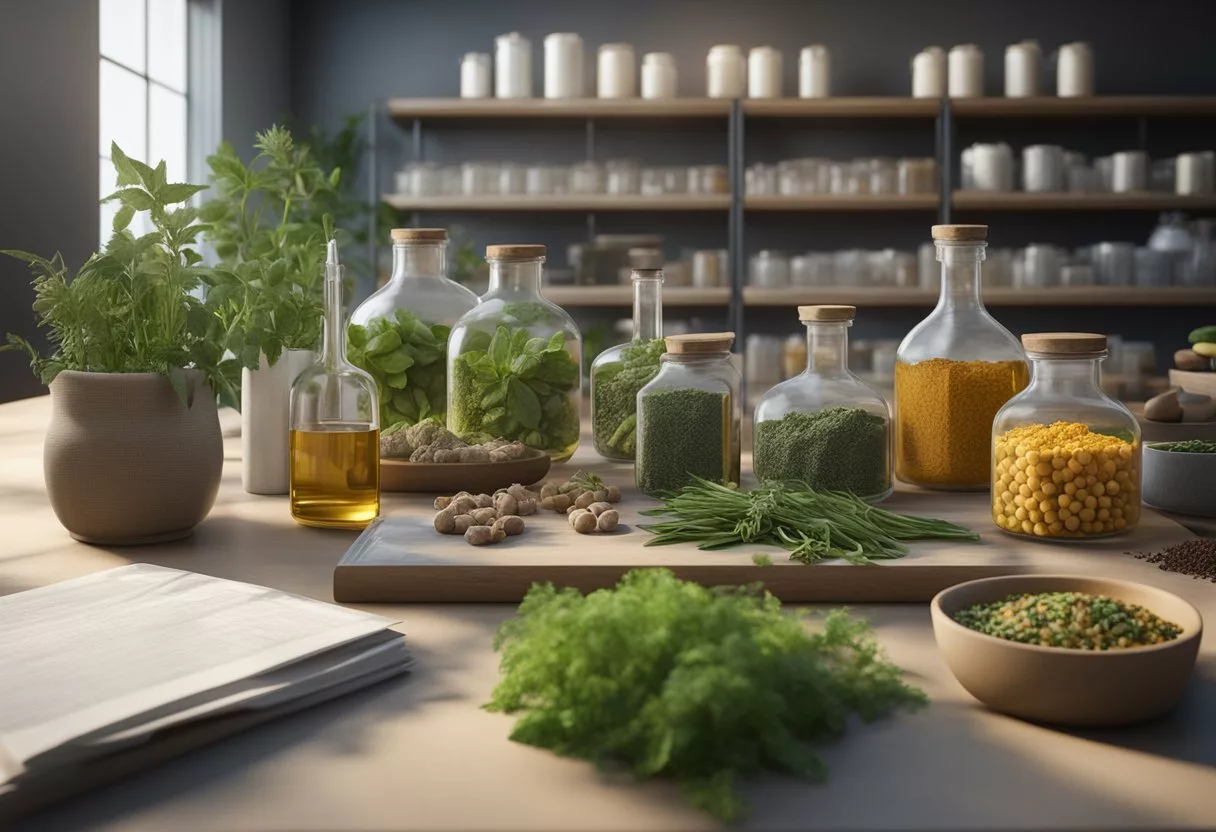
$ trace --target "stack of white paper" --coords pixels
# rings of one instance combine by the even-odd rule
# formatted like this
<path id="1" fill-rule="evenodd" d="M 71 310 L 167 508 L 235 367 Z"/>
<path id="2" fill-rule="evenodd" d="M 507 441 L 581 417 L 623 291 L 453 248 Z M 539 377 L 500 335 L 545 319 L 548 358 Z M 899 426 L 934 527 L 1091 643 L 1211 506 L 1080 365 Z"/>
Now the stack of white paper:
<path id="1" fill-rule="evenodd" d="M 289 710 L 359 688 L 407 670 L 411 661 L 402 635 L 391 630 L 392 620 L 256 586 L 150 565 L 136 564 L 0 598 L 0 796 L 21 792 L 22 783 L 155 742 L 169 729 L 189 726 L 241 712 Z"/>

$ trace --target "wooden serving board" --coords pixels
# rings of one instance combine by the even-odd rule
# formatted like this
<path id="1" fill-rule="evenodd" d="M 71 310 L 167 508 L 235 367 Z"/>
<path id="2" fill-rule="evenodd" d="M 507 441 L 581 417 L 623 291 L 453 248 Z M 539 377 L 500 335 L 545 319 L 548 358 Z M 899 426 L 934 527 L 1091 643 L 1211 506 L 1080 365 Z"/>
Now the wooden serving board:
<path id="1" fill-rule="evenodd" d="M 1052 544 L 1008 535 L 993 526 L 988 494 L 948 494 L 900 490 L 882 506 L 895 511 L 947 519 L 981 532 L 981 543 L 913 542 L 909 556 L 869 567 L 839 562 L 809 565 L 789 561 L 787 553 L 774 547 L 742 546 L 726 551 L 704 552 L 691 545 L 644 547 L 651 535 L 635 526 L 648 520 L 637 513 L 658 503 L 629 492 L 621 504 L 622 526 L 612 535 L 577 535 L 563 517 L 550 512 L 527 518 L 525 534 L 495 545 L 472 547 L 459 536 L 439 536 L 432 528 L 433 510 L 416 502 L 389 508 L 387 516 L 365 532 L 334 570 L 334 598 L 340 602 L 519 602 L 533 583 L 546 581 L 587 591 L 613 586 L 625 572 L 638 567 L 667 567 L 682 578 L 708 585 L 734 585 L 762 581 L 775 596 L 790 602 L 924 602 L 948 586 L 977 578 L 1031 572 L 1082 573 L 1152 581 L 1154 568 L 1125 554 L 1130 551 L 1150 551 L 1195 537 L 1179 524 L 1146 508 L 1139 527 L 1128 535 L 1092 541 Z M 769 553 L 773 566 L 755 566 L 753 553 Z"/>

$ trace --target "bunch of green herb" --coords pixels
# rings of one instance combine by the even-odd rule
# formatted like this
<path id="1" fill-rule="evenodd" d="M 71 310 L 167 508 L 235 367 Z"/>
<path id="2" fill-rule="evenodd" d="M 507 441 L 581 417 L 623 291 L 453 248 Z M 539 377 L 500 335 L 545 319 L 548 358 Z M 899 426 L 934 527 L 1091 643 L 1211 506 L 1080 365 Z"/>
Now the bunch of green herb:
<path id="1" fill-rule="evenodd" d="M 389 433 L 428 419 L 444 422 L 446 417 L 446 358 L 449 327 L 442 325 L 427 325 L 407 310 L 397 309 L 394 318 L 376 317 L 364 325 L 351 324 L 348 328 L 348 360 L 372 375 L 377 384 L 380 404 L 380 424 L 383 431 Z"/>
<path id="2" fill-rule="evenodd" d="M 636 462 L 636 484 L 642 492 L 652 496 L 660 496 L 677 490 L 697 478 L 715 481 L 730 481 L 738 478 L 739 453 L 730 424 L 730 396 L 726 393 L 692 388 L 651 390 L 641 393 L 640 417 L 643 440 Z"/>
<path id="3" fill-rule="evenodd" d="M 637 394 L 658 372 L 661 356 L 666 348 L 662 338 L 635 342 L 624 347 L 618 361 L 607 362 L 595 367 L 592 383 L 592 431 L 597 452 L 606 458 L 633 460 L 636 452 Z"/>
<path id="4" fill-rule="evenodd" d="M 208 160 L 217 197 L 204 205 L 201 214 L 220 263 L 208 277 L 207 299 L 224 326 L 225 344 L 247 369 L 257 369 L 262 354 L 272 365 L 284 349 L 315 349 L 319 342 L 323 305 L 322 288 L 325 245 L 336 233 L 333 217 L 326 211 L 340 196 L 341 169 L 325 170 L 312 156 L 308 147 L 296 143 L 287 129 L 277 126 L 257 135 L 258 155 L 246 166 L 227 141 Z"/>
<path id="5" fill-rule="evenodd" d="M 791 412 L 780 418 L 758 422 L 755 427 L 753 467 L 757 478 L 763 481 L 802 481 L 822 490 L 848 491 L 863 497 L 877 497 L 885 494 L 891 487 L 888 426 L 886 418 L 859 407 L 831 407 L 812 412 Z"/>
<path id="6" fill-rule="evenodd" d="M 725 821 L 741 816 L 746 807 L 736 789 L 738 780 L 771 770 L 820 781 L 827 773 L 813 746 L 842 737 L 852 714 L 867 722 L 925 701 L 924 693 L 902 682 L 900 669 L 885 660 L 867 625 L 839 609 L 826 615 L 818 632 L 808 633 L 801 618 L 783 613 L 780 603 L 760 587 L 707 589 L 678 579 L 665 569 L 647 569 L 628 572 L 614 590 L 598 590 L 585 597 L 574 590 L 534 584 L 514 617 L 499 629 L 494 646 L 502 652 L 502 676 L 486 709 L 508 713 L 521 712 L 510 739 L 605 766 L 623 766 L 639 777 L 675 778 L 695 806 Z"/>
<path id="7" fill-rule="evenodd" d="M 948 521 L 902 515 L 872 506 L 851 493 L 814 490 L 803 482 L 767 483 L 749 492 L 694 477 L 694 481 L 663 501 L 663 507 L 642 512 L 645 516 L 664 516 L 670 519 L 640 527 L 655 535 L 645 546 L 688 542 L 698 543 L 698 549 L 715 550 L 742 544 L 767 544 L 789 550 L 791 560 L 809 563 L 838 558 L 857 564 L 903 557 L 908 551 L 904 541 L 937 539 L 978 542 L 978 534 Z"/>
<path id="8" fill-rule="evenodd" d="M 41 326 L 47 329 L 54 351 L 44 359 L 28 341 L 10 334 L 5 349 L 22 349 L 30 355 L 32 369 L 48 385 L 61 370 L 101 373 L 159 373 L 167 376 L 182 397 L 186 395 L 184 369 L 200 369 L 224 403 L 232 404 L 236 397 L 235 379 L 239 371 L 234 362 L 225 358 L 219 329 L 211 312 L 194 294 L 206 272 L 199 264 L 202 258 L 193 247 L 201 229 L 195 209 L 184 204 L 206 186 L 167 182 L 165 162 L 154 167 L 130 158 L 114 143 L 110 156 L 116 171 L 119 190 L 102 200 L 121 203 L 113 221 L 114 233 L 104 250 L 91 256 L 71 281 L 60 255 L 50 260 L 23 251 L 4 252 L 29 263 L 34 273 L 35 302 L 33 307 Z M 137 238 L 127 229 L 137 212 L 146 211 L 154 230 Z"/>
<path id="9" fill-rule="evenodd" d="M 449 428 L 467 442 L 475 444 L 498 438 L 519 441 L 530 447 L 552 453 L 569 456 L 578 442 L 580 425 L 576 393 L 579 387 L 580 367 L 566 348 L 566 336 L 559 331 L 549 338 L 531 337 L 526 327 L 510 327 L 499 324 L 492 336 L 483 331 L 471 330 L 462 345 L 462 352 L 454 359 L 449 384 Z"/>

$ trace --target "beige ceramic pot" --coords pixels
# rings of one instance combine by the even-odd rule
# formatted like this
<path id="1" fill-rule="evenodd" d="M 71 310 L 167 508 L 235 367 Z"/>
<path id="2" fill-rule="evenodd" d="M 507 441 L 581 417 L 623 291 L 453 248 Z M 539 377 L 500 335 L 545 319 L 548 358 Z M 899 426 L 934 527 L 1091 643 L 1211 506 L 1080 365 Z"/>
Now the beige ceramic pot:
<path id="1" fill-rule="evenodd" d="M 52 415 L 44 449 L 44 470 L 49 499 L 60 522 L 78 540 L 101 545 L 136 545 L 183 538 L 209 513 L 218 492 L 223 462 L 223 449 L 215 397 L 201 372 L 187 372 L 188 397 L 185 404 L 165 377 L 154 373 L 113 374 L 62 371 L 51 384 Z"/>

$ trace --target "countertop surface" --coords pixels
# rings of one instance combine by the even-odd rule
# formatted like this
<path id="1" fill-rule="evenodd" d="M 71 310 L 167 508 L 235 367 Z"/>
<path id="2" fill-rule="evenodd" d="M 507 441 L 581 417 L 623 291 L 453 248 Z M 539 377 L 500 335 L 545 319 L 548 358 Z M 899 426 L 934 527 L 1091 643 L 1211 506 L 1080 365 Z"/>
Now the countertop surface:
<path id="1" fill-rule="evenodd" d="M 481 711 L 498 676 L 490 638 L 513 607 L 370 605 L 365 608 L 399 619 L 420 662 L 412 675 L 264 725 L 103 789 L 68 800 L 18 823 L 20 829 L 188 830 L 473 829 L 713 829 L 713 822 L 687 806 L 674 784 L 657 782 L 638 784 L 507 740 L 512 718 Z M 771 776 L 745 786 L 754 810 L 742 829 L 1199 829 L 1216 827 L 1216 640 L 1206 639 L 1187 696 L 1173 715 L 1130 729 L 1071 731 L 1034 725 L 987 711 L 956 683 L 936 650 L 927 605 L 884 605 L 853 608 L 870 620 L 890 657 L 932 698 L 929 707 L 870 725 L 855 725 L 841 742 L 822 748 L 830 778 L 820 785 Z M 0 595 L 135 561 L 150 562 L 274 587 L 331 602 L 333 567 L 356 535 L 301 528 L 290 519 L 286 498 L 247 495 L 240 486 L 239 439 L 227 438 L 224 483 L 214 510 L 187 541 L 140 548 L 100 548 L 74 542 L 57 522 L 44 493 L 41 455 L 50 402 L 45 398 L 0 405 Z M 1210 622 L 1216 621 L 1216 585 L 1168 573 L 1121 555 L 1094 570 L 1159 586 L 1192 601 Z M 386 495 L 386 514 L 426 510 L 424 499 Z"/>

